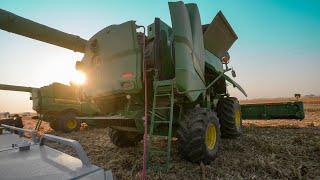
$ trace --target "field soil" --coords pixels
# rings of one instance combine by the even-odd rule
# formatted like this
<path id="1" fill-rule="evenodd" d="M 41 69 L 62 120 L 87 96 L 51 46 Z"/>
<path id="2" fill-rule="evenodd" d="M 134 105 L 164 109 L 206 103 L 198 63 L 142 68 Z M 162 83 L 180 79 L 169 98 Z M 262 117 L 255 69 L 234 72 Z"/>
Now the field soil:
<path id="1" fill-rule="evenodd" d="M 300 99 L 304 102 L 306 116 L 303 121 L 295 120 L 243 120 L 243 132 L 242 136 L 236 139 L 222 139 L 221 145 L 217 159 L 209 165 L 199 164 L 194 164 L 181 159 L 177 150 L 177 143 L 173 140 L 171 155 L 174 166 L 168 173 L 162 173 L 155 171 L 148 171 L 147 175 L 149 179 L 320 179 L 320 97 L 313 98 L 304 98 Z M 140 179 L 142 174 L 142 166 L 143 142 L 138 143 L 137 147 L 123 148 L 119 148 L 112 144 L 107 134 L 107 129 L 91 128 L 83 124 L 80 131 L 67 134 L 53 131 L 48 124 L 44 122 L 37 134 L 48 133 L 72 139 L 79 141 L 82 145 L 93 164 L 106 169 L 112 169 L 114 176 L 118 179 Z M 276 98 L 278 99 L 264 99 L 241 101 L 242 104 L 251 103 L 284 102 L 293 99 Z M 58 149 L 73 156 L 76 156 L 72 149 L 53 143 L 47 143 L 47 145 Z M 26 129 L 34 129 L 36 121 L 24 116 L 23 121 Z M 162 144 L 164 140 L 160 140 L 156 143 Z"/>

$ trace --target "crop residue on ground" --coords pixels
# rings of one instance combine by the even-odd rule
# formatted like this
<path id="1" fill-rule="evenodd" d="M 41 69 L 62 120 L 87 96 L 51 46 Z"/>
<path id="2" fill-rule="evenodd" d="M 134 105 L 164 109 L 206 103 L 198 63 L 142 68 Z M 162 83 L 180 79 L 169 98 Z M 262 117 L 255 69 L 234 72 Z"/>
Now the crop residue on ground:
<path id="1" fill-rule="evenodd" d="M 243 122 L 244 126 L 243 135 L 236 139 L 223 139 L 220 148 L 218 158 L 209 165 L 197 164 L 193 164 L 187 161 L 181 159 L 176 148 L 176 142 L 173 142 L 172 149 L 172 159 L 174 166 L 169 173 L 161 173 L 154 171 L 148 171 L 148 179 L 243 179 L 320 179 L 320 105 L 313 100 L 312 103 L 305 102 L 305 107 L 306 117 L 303 121 L 291 120 L 272 120 L 268 121 L 246 120 Z M 143 144 L 141 141 L 136 147 L 124 148 L 119 148 L 112 144 L 108 136 L 106 129 L 99 129 L 83 128 L 78 132 L 66 134 L 59 132 L 55 132 L 49 128 L 48 123 L 43 123 L 39 134 L 44 133 L 50 133 L 79 141 L 82 145 L 93 164 L 107 169 L 111 168 L 116 179 L 141 179 Z M 74 156 L 75 154 L 72 149 L 52 143 L 47 144 Z M 24 117 L 24 123 L 26 128 L 33 129 L 35 125 L 36 121 Z M 163 143 L 160 139 L 158 143 Z"/>

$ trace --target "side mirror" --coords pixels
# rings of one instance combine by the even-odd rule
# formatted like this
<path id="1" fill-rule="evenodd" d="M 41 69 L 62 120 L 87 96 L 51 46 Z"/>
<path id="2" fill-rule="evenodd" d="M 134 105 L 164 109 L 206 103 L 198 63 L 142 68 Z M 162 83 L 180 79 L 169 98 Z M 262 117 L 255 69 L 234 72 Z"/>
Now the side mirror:
<path id="1" fill-rule="evenodd" d="M 233 69 L 231 72 L 233 77 L 236 77 L 236 73 Z"/>

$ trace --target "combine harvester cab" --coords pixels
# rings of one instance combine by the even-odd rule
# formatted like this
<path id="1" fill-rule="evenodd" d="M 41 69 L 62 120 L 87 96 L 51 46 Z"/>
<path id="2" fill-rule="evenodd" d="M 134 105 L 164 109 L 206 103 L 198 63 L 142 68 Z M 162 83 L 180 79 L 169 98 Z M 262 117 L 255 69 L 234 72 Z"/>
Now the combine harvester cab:
<path id="1" fill-rule="evenodd" d="M 112 180 L 113 178 L 111 170 L 105 170 L 94 165 L 92 165 L 81 145 L 77 141 L 59 137 L 53 135 L 45 134 L 42 135 L 39 142 L 37 141 L 34 131 L 3 125 L 0 128 L 0 169 L 1 179 L 28 179 L 32 180 L 55 179 L 77 179 L 100 180 Z M 44 145 L 44 141 L 52 141 L 63 145 L 72 147 L 77 154 L 79 159 Z M 32 141 L 23 137 L 23 133 L 28 133 L 32 136 Z M 12 133 L 16 131 L 19 135 Z"/>

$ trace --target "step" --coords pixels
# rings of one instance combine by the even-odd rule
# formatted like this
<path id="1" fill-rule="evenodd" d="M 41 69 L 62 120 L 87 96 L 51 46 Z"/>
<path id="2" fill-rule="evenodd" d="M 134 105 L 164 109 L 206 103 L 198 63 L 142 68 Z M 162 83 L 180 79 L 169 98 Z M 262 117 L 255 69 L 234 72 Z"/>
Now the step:
<path id="1" fill-rule="evenodd" d="M 157 89 L 157 93 L 162 92 L 167 92 L 167 93 L 172 91 L 172 87 L 170 86 L 160 86 L 162 87 L 157 87 L 156 91 Z"/>
<path id="2" fill-rule="evenodd" d="M 166 109 L 171 109 L 171 107 L 157 107 L 153 109 L 159 110 Z"/>
<path id="3" fill-rule="evenodd" d="M 173 80 L 162 80 L 158 81 L 154 81 L 154 83 L 153 84 L 157 87 L 167 86 L 171 86 L 175 84 L 175 81 Z"/>
<path id="4" fill-rule="evenodd" d="M 170 121 L 154 121 L 154 123 L 170 123 Z"/>
<path id="5" fill-rule="evenodd" d="M 170 96 L 172 95 L 167 93 L 165 94 L 160 94 L 154 95 L 157 97 Z"/>
<path id="6" fill-rule="evenodd" d="M 158 138 L 165 138 L 163 139 L 168 138 L 170 137 L 168 136 L 156 135 L 152 135 L 153 137 Z"/>

